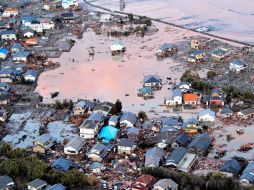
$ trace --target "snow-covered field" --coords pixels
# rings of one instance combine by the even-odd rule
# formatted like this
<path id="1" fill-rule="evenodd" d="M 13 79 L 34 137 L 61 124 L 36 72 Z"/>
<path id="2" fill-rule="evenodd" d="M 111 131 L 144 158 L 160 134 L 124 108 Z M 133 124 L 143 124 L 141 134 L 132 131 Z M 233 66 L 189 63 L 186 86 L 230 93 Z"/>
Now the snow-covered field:
<path id="1" fill-rule="evenodd" d="M 254 43 L 254 1 L 252 0 L 205 0 L 125 0 L 126 6 L 127 7 L 123 10 L 127 12 L 132 12 L 138 14 L 155 18 L 159 18 L 166 21 L 172 22 L 186 26 L 190 28 L 195 28 L 203 26 L 210 27 L 214 28 L 216 31 L 212 32 L 221 36 L 227 37 L 239 40 Z M 120 10 L 120 5 L 119 0 L 90 0 L 90 2 L 97 5 L 101 5 L 114 10 Z"/>

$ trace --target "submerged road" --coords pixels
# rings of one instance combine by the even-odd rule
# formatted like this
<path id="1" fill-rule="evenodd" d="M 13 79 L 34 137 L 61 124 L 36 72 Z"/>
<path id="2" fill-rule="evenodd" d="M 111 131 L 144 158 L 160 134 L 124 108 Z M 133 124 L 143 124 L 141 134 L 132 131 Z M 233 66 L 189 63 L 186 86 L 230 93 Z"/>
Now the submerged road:
<path id="1" fill-rule="evenodd" d="M 218 39 L 223 40 L 228 42 L 232 42 L 237 44 L 246 46 L 254 48 L 254 44 L 248 43 L 249 42 L 244 42 L 237 40 L 232 39 L 220 36 L 206 32 L 200 32 L 194 29 L 187 28 L 183 26 L 172 23 L 149 17 L 145 17 L 153 21 L 161 23 L 172 26 L 178 28 L 190 31 L 207 36 Z M 116 14 L 116 13 L 122 15 L 127 15 L 131 14 L 136 17 L 143 17 L 145 16 L 130 13 L 121 11 L 114 11 L 110 9 L 90 3 L 86 0 L 83 0 L 84 3 L 89 6 L 103 10 L 109 12 Z"/>

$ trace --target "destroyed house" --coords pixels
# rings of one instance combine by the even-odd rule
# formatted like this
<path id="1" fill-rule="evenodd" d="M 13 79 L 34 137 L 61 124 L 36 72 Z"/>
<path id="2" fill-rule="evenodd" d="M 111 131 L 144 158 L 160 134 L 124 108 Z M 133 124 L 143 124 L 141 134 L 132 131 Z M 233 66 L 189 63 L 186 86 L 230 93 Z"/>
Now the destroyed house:
<path id="1" fill-rule="evenodd" d="M 121 116 L 120 120 L 120 124 L 121 126 L 134 127 L 135 123 L 136 125 L 137 118 L 135 114 L 130 112 L 124 112 Z"/>
<path id="2" fill-rule="evenodd" d="M 219 61 L 224 59 L 227 51 L 224 49 L 215 49 L 211 51 L 211 55 L 214 60 Z"/>
<path id="3" fill-rule="evenodd" d="M 104 103 L 97 105 L 93 110 L 94 113 L 103 113 L 105 116 L 109 114 L 112 109 L 115 105 L 109 102 L 104 102 Z"/>
<path id="4" fill-rule="evenodd" d="M 100 162 L 101 161 L 107 156 L 110 151 L 114 150 L 115 146 L 116 145 L 111 144 L 105 145 L 101 143 L 98 143 L 96 144 L 91 148 L 87 154 L 88 158 L 92 160 L 92 161 L 96 161 Z"/>
<path id="5" fill-rule="evenodd" d="M 240 182 L 244 184 L 254 183 L 254 161 L 250 161 L 242 173 L 241 177 L 240 178 Z"/>
<path id="6" fill-rule="evenodd" d="M 190 118 L 184 123 L 183 124 L 182 128 L 184 131 L 185 132 L 189 134 L 197 133 L 199 128 L 198 124 L 198 120 L 195 118 Z"/>
<path id="7" fill-rule="evenodd" d="M 7 69 L 2 69 L 0 72 L 0 82 L 11 83 L 14 81 L 15 77 L 13 71 L 13 69 L 7 68 L 9 69 L 5 68 Z"/>
<path id="8" fill-rule="evenodd" d="M 191 88 L 191 84 L 190 83 L 186 81 L 183 81 L 181 82 L 173 88 L 178 89 L 179 89 L 183 92 L 186 92 L 190 90 Z"/>
<path id="9" fill-rule="evenodd" d="M 66 159 L 62 157 L 59 157 L 61 158 L 57 158 L 56 161 L 55 159 L 52 165 L 51 166 L 53 169 L 61 171 L 65 171 L 65 172 L 69 170 L 72 165 L 72 161 Z"/>
<path id="10" fill-rule="evenodd" d="M 160 132 L 156 137 L 156 141 L 155 139 L 157 147 L 162 148 L 162 149 L 167 147 L 171 142 L 172 140 L 172 135 L 171 137 L 170 132 L 166 132 L 168 131 L 164 132 Z"/>
<path id="11" fill-rule="evenodd" d="M 225 161 L 223 165 L 221 166 L 220 171 L 220 172 L 224 173 L 230 177 L 235 176 L 237 176 L 239 173 L 241 169 L 242 168 L 240 163 L 236 160 L 234 159 L 229 160 Z"/>
<path id="12" fill-rule="evenodd" d="M 181 134 L 177 136 L 176 136 L 171 145 L 172 148 L 182 147 L 186 147 L 191 140 L 189 136 L 186 134 Z"/>
<path id="13" fill-rule="evenodd" d="M 164 118 L 162 118 L 161 123 L 162 121 L 162 126 L 163 128 L 168 127 L 172 127 L 176 129 L 180 129 L 181 128 L 181 124 L 182 123 L 178 122 L 178 118 L 166 117 Z"/>
<path id="14" fill-rule="evenodd" d="M 73 13 L 72 12 L 68 12 L 66 13 L 62 13 L 61 15 L 63 22 L 67 24 L 74 23 L 75 19 L 75 17 Z"/>
<path id="15" fill-rule="evenodd" d="M 213 110 L 221 109 L 224 105 L 225 101 L 225 97 L 223 92 L 220 89 L 216 88 L 214 89 L 213 89 L 210 95 L 209 103 L 210 105 L 210 109 Z"/>
<path id="16" fill-rule="evenodd" d="M 142 175 L 136 179 L 131 189 L 132 190 L 148 190 L 155 184 L 156 180 L 153 176 L 147 175 Z"/>
<path id="17" fill-rule="evenodd" d="M 49 135 L 51 134 L 44 134 L 42 135 L 41 135 L 38 139 L 33 142 L 33 146 L 32 148 L 33 152 L 38 152 L 43 154 L 47 153 L 45 152 L 51 149 L 50 148 L 53 146 L 54 142 L 53 144 L 53 138 Z"/>
<path id="18" fill-rule="evenodd" d="M 95 106 L 96 104 L 94 102 L 87 100 L 81 100 L 77 102 L 74 106 L 74 115 L 81 115 L 92 110 Z"/>
<path id="19" fill-rule="evenodd" d="M 115 115 L 112 115 L 109 119 L 108 124 L 112 126 L 116 126 L 119 120 L 119 116 Z"/>
<path id="20" fill-rule="evenodd" d="M 64 147 L 64 153 L 67 154 L 71 154 L 69 155 L 73 154 L 77 155 L 83 147 L 85 143 L 85 139 L 81 137 L 77 136 L 75 137 L 68 142 Z"/>
<path id="21" fill-rule="evenodd" d="M 226 118 L 232 116 L 233 115 L 233 111 L 231 109 L 224 107 L 220 110 L 219 115 L 220 116 Z"/>
<path id="22" fill-rule="evenodd" d="M 145 167 L 159 167 L 160 165 L 160 163 L 164 156 L 164 152 L 163 149 L 157 147 L 153 147 L 155 148 L 148 149 L 145 155 Z"/>
<path id="23" fill-rule="evenodd" d="M 0 58 L 1 60 L 5 60 L 9 52 L 7 49 L 1 48 L 0 49 Z"/>
<path id="24" fill-rule="evenodd" d="M 113 55 L 119 53 L 124 52 L 126 48 L 124 42 L 122 40 L 118 39 L 119 40 L 116 40 L 112 43 L 110 47 L 112 54 Z"/>
<path id="25" fill-rule="evenodd" d="M 247 64 L 246 64 L 242 61 L 238 59 L 233 59 L 235 60 L 231 61 L 229 67 L 230 71 L 239 72 L 245 69 L 246 67 L 247 69 Z"/>
<path id="26" fill-rule="evenodd" d="M 206 133 L 202 134 L 200 134 L 193 139 L 191 143 L 187 146 L 189 152 L 196 153 L 202 155 L 206 155 L 208 152 L 209 146 L 210 148 L 211 140 L 208 134 Z"/>
<path id="27" fill-rule="evenodd" d="M 17 40 L 16 32 L 12 30 L 5 30 L 7 31 L 3 31 L 0 33 L 2 41 L 3 40 Z"/>
<path id="28" fill-rule="evenodd" d="M 156 54 L 159 56 L 167 56 L 169 54 L 177 51 L 177 46 L 175 44 L 165 43 L 156 51 Z"/>
<path id="29" fill-rule="evenodd" d="M 237 113 L 238 116 L 242 118 L 246 119 L 250 118 L 254 116 L 254 108 L 249 108 L 242 110 L 238 112 Z"/>

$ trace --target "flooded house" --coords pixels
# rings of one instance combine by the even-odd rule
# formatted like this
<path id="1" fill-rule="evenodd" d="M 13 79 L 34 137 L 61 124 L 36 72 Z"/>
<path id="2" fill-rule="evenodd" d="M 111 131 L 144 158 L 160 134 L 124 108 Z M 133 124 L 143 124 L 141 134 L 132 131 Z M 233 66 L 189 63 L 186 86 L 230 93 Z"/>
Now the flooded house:
<path id="1" fill-rule="evenodd" d="M 172 106 L 182 105 L 182 93 L 181 89 L 173 89 L 173 94 L 172 98 L 167 98 L 165 101 L 165 105 Z"/>
<path id="2" fill-rule="evenodd" d="M 96 174 L 100 174 L 105 167 L 104 166 L 104 165 L 98 162 L 94 162 L 89 166 L 89 170 L 93 173 Z"/>
<path id="3" fill-rule="evenodd" d="M 68 24 L 74 23 L 76 18 L 73 13 L 74 12 L 65 12 L 67 13 L 62 13 L 61 15 L 62 21 L 63 23 Z"/>
<path id="4" fill-rule="evenodd" d="M 13 71 L 13 69 L 7 68 L 6 69 L 2 69 L 0 72 L 0 82 L 8 83 L 12 83 L 14 81 L 15 77 Z"/>
<path id="5" fill-rule="evenodd" d="M 105 103 L 98 104 L 98 105 L 94 107 L 93 112 L 94 113 L 101 113 L 106 116 L 107 115 L 111 112 L 112 109 L 115 105 L 113 103 L 107 102 L 103 102 Z"/>
<path id="6" fill-rule="evenodd" d="M 27 70 L 24 74 L 23 76 L 25 80 L 25 81 L 30 82 L 35 82 L 37 80 L 38 74 L 36 70 Z"/>
<path id="7" fill-rule="evenodd" d="M 137 145 L 134 139 L 124 138 L 122 138 L 119 143 L 117 149 L 119 154 L 123 154 L 124 153 L 129 154 L 134 153 L 132 152 L 136 149 Z"/>
<path id="8" fill-rule="evenodd" d="M 207 109 L 200 111 L 198 114 L 198 121 L 203 123 L 208 122 L 215 122 L 215 116 L 216 118 L 215 113 L 215 112 L 209 109 Z"/>
<path id="9" fill-rule="evenodd" d="M 0 49 L 0 58 L 1 60 L 5 60 L 7 58 L 9 51 L 7 49 L 1 48 Z"/>
<path id="10" fill-rule="evenodd" d="M 50 135 L 51 134 L 45 134 L 41 135 L 38 139 L 33 142 L 33 144 L 32 151 L 34 152 L 38 152 L 44 154 L 51 149 L 51 148 L 54 144 L 54 140 L 53 139 Z"/>
<path id="11" fill-rule="evenodd" d="M 214 61 L 220 61 L 224 60 L 224 59 L 226 55 L 227 51 L 226 49 L 218 48 L 219 49 L 215 49 L 211 51 L 211 56 Z"/>
<path id="12" fill-rule="evenodd" d="M 208 134 L 206 133 L 202 134 L 200 134 L 195 137 L 188 146 L 187 148 L 189 152 L 194 153 L 201 155 L 206 155 L 208 152 L 208 150 L 211 144 L 211 140 Z"/>
<path id="13" fill-rule="evenodd" d="M 67 154 L 71 155 L 75 155 L 79 154 L 80 151 L 83 147 L 85 143 L 85 139 L 81 137 L 77 136 L 75 137 L 68 142 L 64 147 L 64 153 Z"/>
<path id="14" fill-rule="evenodd" d="M 119 40 L 115 40 L 111 45 L 110 48 L 112 55 L 116 55 L 124 52 L 126 49 L 124 42 L 122 40 L 118 39 Z"/>
<path id="15" fill-rule="evenodd" d="M 141 175 L 141 176 L 137 178 L 132 186 L 131 190 L 149 189 L 152 188 L 153 185 L 155 184 L 156 180 L 153 176 L 147 175 Z"/>
<path id="16" fill-rule="evenodd" d="M 156 50 L 156 55 L 160 57 L 165 57 L 169 56 L 169 55 L 174 53 L 177 52 L 177 46 L 175 44 L 165 43 L 160 47 L 160 48 Z"/>
<path id="17" fill-rule="evenodd" d="M 172 141 L 173 135 L 166 131 L 164 132 L 161 131 L 155 138 L 155 142 L 157 147 L 163 149 L 169 146 Z"/>
<path id="18" fill-rule="evenodd" d="M 87 139 L 95 137 L 99 131 L 101 126 L 105 119 L 104 114 L 98 112 L 96 113 L 93 112 L 81 125 L 79 128 L 80 133 L 80 137 Z"/>
<path id="19" fill-rule="evenodd" d="M 165 179 L 162 179 L 156 182 L 153 187 L 152 190 L 178 190 L 178 187 L 179 185 L 171 179 L 169 178 Z"/>
<path id="20" fill-rule="evenodd" d="M 6 175 L 2 176 L 0 176 L 0 189 L 5 190 L 13 189 L 15 186 L 14 182 L 12 178 Z"/>
<path id="21" fill-rule="evenodd" d="M 216 88 L 214 89 L 213 89 L 210 95 L 209 100 L 210 109 L 213 110 L 218 110 L 222 108 L 225 104 L 225 96 L 222 90 L 221 90 L 217 88 Z"/>
<path id="22" fill-rule="evenodd" d="M 143 80 L 143 86 L 146 87 L 150 87 L 154 89 L 158 90 L 162 88 L 162 79 L 157 75 L 147 75 L 149 76 L 145 76 Z"/>
<path id="23" fill-rule="evenodd" d="M 126 133 L 127 137 L 131 139 L 138 140 L 139 139 L 140 129 L 135 127 L 129 127 L 131 128 L 127 128 L 127 132 Z"/>
<path id="24" fill-rule="evenodd" d="M 240 177 L 240 182 L 243 184 L 253 184 L 254 182 L 254 172 L 253 174 L 254 168 L 254 161 L 250 161 L 242 173 L 242 175 Z"/>
<path id="25" fill-rule="evenodd" d="M 148 149 L 146 153 L 145 154 L 145 167 L 158 167 L 160 166 L 160 162 L 161 162 L 164 156 L 164 152 L 163 149 L 157 147 L 153 147 L 153 148 Z"/>
<path id="26" fill-rule="evenodd" d="M 74 115 L 82 115 L 84 114 L 92 111 L 96 104 L 94 102 L 87 100 L 82 100 L 78 101 L 75 105 L 74 103 L 74 107 L 73 109 Z"/>
<path id="27" fill-rule="evenodd" d="M 205 46 L 206 45 L 205 41 L 206 43 L 205 39 L 201 38 L 202 37 L 198 37 L 191 40 L 191 48 L 194 49 L 203 49 Z"/>
<path id="28" fill-rule="evenodd" d="M 188 134 L 193 134 L 198 132 L 200 128 L 199 129 L 198 120 L 195 118 L 190 118 L 183 124 L 182 129 L 183 131 Z"/>
<path id="29" fill-rule="evenodd" d="M 205 58 L 206 54 L 207 53 L 203 50 L 194 50 L 196 51 L 192 51 L 189 56 L 188 58 L 188 62 L 193 63 L 200 63 Z"/>
<path id="30" fill-rule="evenodd" d="M 140 89 L 138 89 L 138 96 L 143 97 L 145 99 L 149 99 L 154 97 L 154 90 L 150 87 L 144 87 Z"/>
<path id="31" fill-rule="evenodd" d="M 4 12 L 2 14 L 3 17 L 14 17 L 18 15 L 19 13 L 18 9 L 16 8 L 8 8 L 4 9 Z"/>
<path id="32" fill-rule="evenodd" d="M 186 93 L 184 94 L 183 95 L 183 105 L 185 109 L 188 108 L 193 109 L 197 108 L 198 95 L 194 93 Z"/>
<path id="33" fill-rule="evenodd" d="M 120 126 L 133 127 L 135 126 L 133 125 L 135 125 L 137 121 L 137 117 L 134 113 L 130 112 L 124 112 L 120 118 Z"/>
<path id="34" fill-rule="evenodd" d="M 7 111 L 3 109 L 4 110 L 0 110 L 0 121 L 5 122 L 7 120 L 8 116 L 8 112 Z"/>
<path id="35" fill-rule="evenodd" d="M 49 186 L 44 190 L 65 190 L 66 189 L 62 184 L 58 183 L 59 184 L 55 184 L 51 186 Z"/>
<path id="36" fill-rule="evenodd" d="M 192 153 L 188 153 L 187 149 L 182 147 L 177 147 L 179 148 L 174 149 L 172 153 L 167 157 L 166 162 L 166 166 L 168 166 L 172 167 L 177 168 L 177 170 L 185 172 L 189 172 L 194 165 L 197 160 L 198 156 L 197 155 Z"/>
<path id="37" fill-rule="evenodd" d="M 233 111 L 231 109 L 224 107 L 218 112 L 218 116 L 222 117 L 223 118 L 228 118 L 232 116 L 233 115 Z"/>
<path id="38" fill-rule="evenodd" d="M 248 108 L 243 110 L 242 110 L 238 112 L 237 113 L 238 116 L 244 119 L 246 119 L 254 117 L 254 108 Z"/>
<path id="39" fill-rule="evenodd" d="M 109 119 L 108 124 L 112 126 L 117 126 L 117 125 L 119 121 L 119 119 L 120 117 L 116 115 L 112 115 Z"/>
<path id="40" fill-rule="evenodd" d="M 101 143 L 98 143 L 94 145 L 87 153 L 87 155 L 90 160 L 99 162 L 103 160 L 108 154 L 109 152 L 114 151 L 115 147 L 115 145 L 111 144 L 109 144 L 105 145 Z"/>
<path id="41" fill-rule="evenodd" d="M 235 72 L 239 73 L 240 72 L 247 68 L 247 64 L 242 61 L 238 59 L 235 59 L 231 61 L 229 65 L 229 70 Z"/>
<path id="42" fill-rule="evenodd" d="M 31 55 L 30 52 L 22 50 L 20 51 L 19 51 L 13 55 L 13 61 L 16 62 L 27 62 L 28 57 Z"/>
<path id="43" fill-rule="evenodd" d="M 221 167 L 220 168 L 220 172 L 228 176 L 229 177 L 237 176 L 239 173 L 242 167 L 240 163 L 236 160 L 234 159 L 229 160 L 225 161 Z"/>

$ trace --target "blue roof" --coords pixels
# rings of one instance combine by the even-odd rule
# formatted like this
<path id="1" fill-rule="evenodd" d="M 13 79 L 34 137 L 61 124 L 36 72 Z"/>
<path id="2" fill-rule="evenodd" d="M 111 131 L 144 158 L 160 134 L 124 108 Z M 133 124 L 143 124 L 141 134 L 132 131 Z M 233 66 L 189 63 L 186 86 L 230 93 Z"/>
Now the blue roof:
<path id="1" fill-rule="evenodd" d="M 193 55 L 194 56 L 205 53 L 205 51 L 203 50 L 195 50 L 191 52 L 191 57 Z"/>
<path id="2" fill-rule="evenodd" d="M 109 123 L 111 121 L 117 123 L 118 122 L 119 116 L 115 115 L 112 115 L 109 119 Z"/>
<path id="3" fill-rule="evenodd" d="M 92 169 L 96 169 L 99 168 L 99 169 L 104 165 L 98 162 L 93 162 L 90 166 L 89 168 L 92 170 Z"/>
<path id="4" fill-rule="evenodd" d="M 169 161 L 175 163 L 177 165 L 181 160 L 187 152 L 187 149 L 182 147 L 177 147 L 170 155 L 167 159 L 167 161 Z"/>
<path id="5" fill-rule="evenodd" d="M 21 50 L 22 49 L 22 45 L 18 43 L 14 43 L 11 48 L 12 49 L 17 49 Z"/>
<path id="6" fill-rule="evenodd" d="M 173 97 L 177 97 L 178 96 L 182 97 L 182 91 L 179 89 L 175 89 L 171 92 L 173 92 Z"/>
<path id="7" fill-rule="evenodd" d="M 168 126 L 161 128 L 161 133 L 168 132 L 176 132 L 179 130 L 176 128 L 171 126 Z"/>
<path id="8" fill-rule="evenodd" d="M 189 141 L 190 143 L 190 137 L 186 134 L 181 134 L 177 136 L 176 137 L 174 140 L 174 142 L 177 142 L 183 145 L 188 143 Z"/>
<path id="9" fill-rule="evenodd" d="M 38 19 L 34 16 L 22 16 L 20 20 L 23 22 L 32 22 L 33 21 Z"/>
<path id="10" fill-rule="evenodd" d="M 140 129 L 135 127 L 131 127 L 127 129 L 127 135 L 131 134 L 135 134 L 138 135 L 140 130 Z"/>
<path id="11" fill-rule="evenodd" d="M 162 123 L 163 127 L 170 126 L 170 127 L 179 126 L 180 124 L 178 121 L 178 119 L 176 119 L 169 117 L 164 118 L 162 119 Z"/>
<path id="12" fill-rule="evenodd" d="M 133 124 L 135 124 L 137 120 L 137 118 L 135 114 L 131 112 L 124 112 L 121 117 L 120 119 L 120 123 L 121 122 L 125 120 L 129 121 Z"/>
<path id="13" fill-rule="evenodd" d="M 151 93 L 154 91 L 151 87 L 144 87 L 140 89 L 138 89 L 139 92 L 144 94 Z"/>
<path id="14" fill-rule="evenodd" d="M 23 75 L 26 76 L 30 75 L 36 77 L 37 77 L 38 74 L 36 70 L 27 70 L 25 74 Z"/>
<path id="15" fill-rule="evenodd" d="M 242 66 L 245 64 L 240 60 L 238 59 L 234 59 L 231 63 L 235 65 Z"/>
<path id="16" fill-rule="evenodd" d="M 174 44 L 166 43 L 164 43 L 159 49 L 163 51 L 167 50 L 168 49 L 176 48 L 178 47 Z"/>
<path id="17" fill-rule="evenodd" d="M 149 76 L 145 76 L 143 82 L 146 83 L 161 83 L 161 78 L 159 76 L 155 75 L 147 75 Z"/>
<path id="18" fill-rule="evenodd" d="M 208 149 L 211 143 L 211 141 L 208 134 L 206 133 L 202 134 L 200 134 L 194 138 L 190 144 L 189 143 L 188 148 L 192 148 L 192 147 L 197 149 L 206 150 Z"/>
<path id="19" fill-rule="evenodd" d="M 221 114 L 230 114 L 234 112 L 230 109 L 225 107 L 223 108 L 222 109 L 220 113 Z"/>
<path id="20" fill-rule="evenodd" d="M 1 34 L 1 35 L 5 35 L 16 34 L 16 32 L 12 30 L 4 30 L 6 31 L 2 31 Z"/>
<path id="21" fill-rule="evenodd" d="M 46 188 L 45 190 L 65 190 L 65 188 L 62 184 L 58 183 L 59 184 L 56 184 L 52 186 Z"/>
<path id="22" fill-rule="evenodd" d="M 0 53 L 2 54 L 6 54 L 6 56 L 9 52 L 7 49 L 1 48 L 0 49 Z"/>
<path id="23" fill-rule="evenodd" d="M 109 125 L 104 127 L 101 130 L 100 135 L 99 133 L 99 138 L 102 139 L 103 142 L 110 142 L 110 140 L 114 140 L 116 137 L 119 130 L 116 128 L 112 126 Z"/>
<path id="24" fill-rule="evenodd" d="M 104 114 L 99 112 L 95 112 L 97 113 L 92 113 L 88 118 L 87 120 L 91 120 L 97 122 L 102 122 L 104 118 Z"/>
<path id="25" fill-rule="evenodd" d="M 241 168 L 241 165 L 237 160 L 233 159 L 231 160 L 229 160 L 225 161 L 223 165 L 221 166 L 220 171 L 223 172 L 231 173 L 235 175 L 236 175 L 240 172 Z"/>
<path id="26" fill-rule="evenodd" d="M 12 56 L 15 58 L 20 57 L 28 57 L 30 54 L 30 52 L 26 51 L 20 51 L 16 53 Z"/>
<path id="27" fill-rule="evenodd" d="M 56 159 L 52 165 L 51 167 L 57 170 L 66 171 L 68 171 L 70 168 L 72 164 L 72 163 L 71 161 L 66 159 L 62 157 L 61 157 L 57 159 Z"/>
<path id="28" fill-rule="evenodd" d="M 244 170 L 242 176 L 241 175 L 240 180 L 245 179 L 247 179 L 250 183 L 254 182 L 254 161 L 250 161 L 247 166 Z"/>

